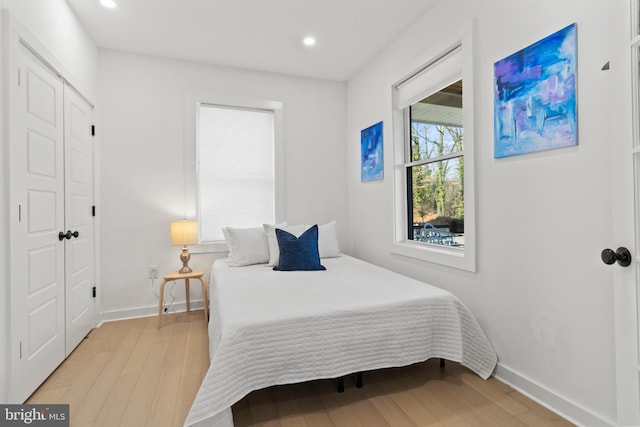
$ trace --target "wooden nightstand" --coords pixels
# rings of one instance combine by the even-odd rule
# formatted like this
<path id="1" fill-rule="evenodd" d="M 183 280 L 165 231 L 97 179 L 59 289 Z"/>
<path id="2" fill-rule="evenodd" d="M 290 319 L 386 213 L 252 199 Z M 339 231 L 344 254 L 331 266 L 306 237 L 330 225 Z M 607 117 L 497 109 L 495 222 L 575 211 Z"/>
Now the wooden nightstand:
<path id="1" fill-rule="evenodd" d="M 163 304 L 164 288 L 167 282 L 183 279 L 185 282 L 187 311 L 190 311 L 189 281 L 191 279 L 199 279 L 202 285 L 202 289 L 205 319 L 206 317 L 207 321 L 209 317 L 208 312 L 208 303 L 206 283 L 203 277 L 204 273 L 201 271 L 193 270 L 191 273 L 185 273 L 173 272 L 164 276 L 164 280 L 160 286 L 159 304 L 158 317 L 158 329 L 161 325 L 163 310 Z"/>

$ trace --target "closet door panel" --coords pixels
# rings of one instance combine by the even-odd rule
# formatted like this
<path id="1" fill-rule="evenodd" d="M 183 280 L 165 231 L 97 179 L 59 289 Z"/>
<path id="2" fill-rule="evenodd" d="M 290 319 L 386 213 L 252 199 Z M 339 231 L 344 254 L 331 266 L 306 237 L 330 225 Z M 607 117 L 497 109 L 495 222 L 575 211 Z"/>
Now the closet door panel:
<path id="1" fill-rule="evenodd" d="M 65 86 L 65 212 L 66 230 L 79 233 L 66 242 L 66 335 L 66 350 L 68 355 L 96 324 L 96 308 L 92 290 L 95 282 L 94 275 L 94 232 L 92 211 L 93 201 L 93 138 L 91 134 L 92 108 L 80 95 L 69 86 Z"/>
<path id="2" fill-rule="evenodd" d="M 12 207 L 18 214 L 12 216 L 11 233 L 11 304 L 12 369 L 11 373 L 12 395 L 25 399 L 65 358 L 65 301 L 64 246 L 57 236 L 64 225 L 64 167 L 63 81 L 21 44 L 18 53 L 19 83 L 11 90 L 13 117 L 10 150 L 12 186 Z"/>

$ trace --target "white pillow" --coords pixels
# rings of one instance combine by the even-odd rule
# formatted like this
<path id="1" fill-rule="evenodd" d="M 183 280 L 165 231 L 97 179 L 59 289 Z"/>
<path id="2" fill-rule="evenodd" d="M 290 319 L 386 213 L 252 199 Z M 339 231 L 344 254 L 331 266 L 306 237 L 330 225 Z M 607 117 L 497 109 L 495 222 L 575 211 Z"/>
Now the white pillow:
<path id="1" fill-rule="evenodd" d="M 277 265 L 279 261 L 279 248 L 275 231 L 276 228 L 286 231 L 298 237 L 310 227 L 307 225 L 287 225 L 287 221 L 278 225 L 262 224 L 267 237 L 269 256 L 267 265 L 272 267 Z"/>
<path id="2" fill-rule="evenodd" d="M 263 229 L 266 235 L 267 239 L 269 254 L 269 258 L 267 266 L 275 266 L 274 259 L 277 263 L 277 259 L 279 255 L 279 251 L 275 231 L 276 228 L 281 228 L 287 226 L 287 222 L 286 221 L 280 224 L 263 224 Z"/>
<path id="3" fill-rule="evenodd" d="M 339 257 L 341 254 L 337 237 L 336 224 L 335 220 L 326 224 L 318 226 L 318 247 L 320 258 L 326 258 Z"/>
<path id="4" fill-rule="evenodd" d="M 269 262 L 269 249 L 266 235 L 263 229 L 259 227 L 249 228 L 244 228 L 224 227 L 222 229 L 229 252 L 229 266 L 242 266 L 265 263 Z"/>

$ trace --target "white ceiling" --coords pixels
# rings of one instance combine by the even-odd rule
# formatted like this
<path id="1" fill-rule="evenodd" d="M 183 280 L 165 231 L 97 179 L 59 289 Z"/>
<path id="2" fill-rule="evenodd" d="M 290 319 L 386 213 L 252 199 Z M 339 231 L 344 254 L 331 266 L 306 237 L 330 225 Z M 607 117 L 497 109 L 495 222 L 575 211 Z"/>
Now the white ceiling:
<path id="1" fill-rule="evenodd" d="M 118 7 L 110 10 L 101 6 L 99 0 L 66 0 L 98 47 L 125 51 L 300 76 L 342 81 L 349 79 L 439 0 L 139 0 L 116 0 Z M 317 44 L 311 48 L 303 47 L 302 37 L 311 35 L 317 38 Z"/>

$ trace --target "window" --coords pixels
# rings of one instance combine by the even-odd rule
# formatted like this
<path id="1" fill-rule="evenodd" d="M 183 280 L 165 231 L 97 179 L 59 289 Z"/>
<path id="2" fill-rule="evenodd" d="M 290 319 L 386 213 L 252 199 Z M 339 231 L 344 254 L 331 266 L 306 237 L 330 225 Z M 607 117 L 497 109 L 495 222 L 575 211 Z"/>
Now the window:
<path id="1" fill-rule="evenodd" d="M 275 111 L 268 109 L 252 108 L 199 103 L 197 107 L 196 119 L 197 145 L 197 199 L 199 223 L 200 242 L 204 243 L 224 240 L 221 228 L 226 226 L 245 227 L 260 226 L 264 223 L 274 223 L 276 214 L 275 141 Z"/>
<path id="2" fill-rule="evenodd" d="M 462 100 L 462 79 L 409 106 L 409 125 L 407 145 L 408 161 L 405 165 L 407 177 L 407 235 L 408 239 L 424 243 L 460 247 L 464 247 L 464 166 Z"/>
<path id="3" fill-rule="evenodd" d="M 445 50 L 416 72 L 402 80 L 394 86 L 394 141 L 396 172 L 394 177 L 395 193 L 395 235 L 394 253 L 475 272 L 474 190 L 473 175 L 472 112 L 470 108 L 464 109 L 463 105 L 473 105 L 473 91 L 471 69 L 471 56 L 466 46 L 470 46 L 469 37 L 465 37 L 460 44 Z"/>

